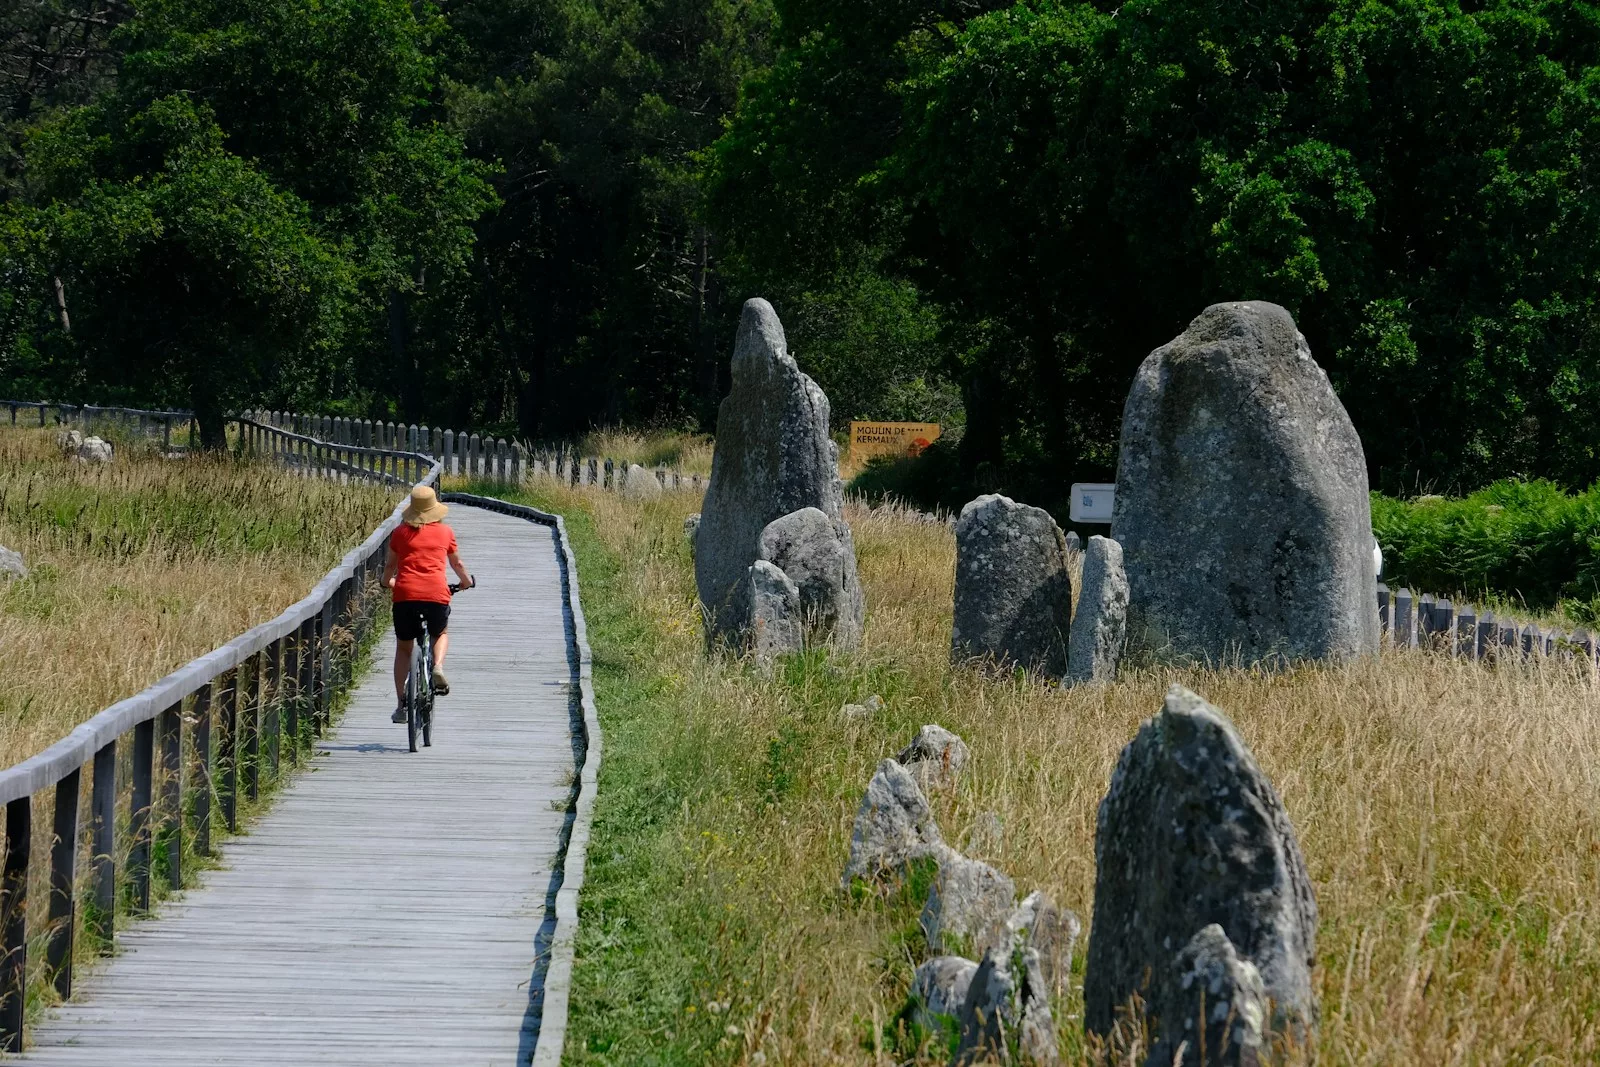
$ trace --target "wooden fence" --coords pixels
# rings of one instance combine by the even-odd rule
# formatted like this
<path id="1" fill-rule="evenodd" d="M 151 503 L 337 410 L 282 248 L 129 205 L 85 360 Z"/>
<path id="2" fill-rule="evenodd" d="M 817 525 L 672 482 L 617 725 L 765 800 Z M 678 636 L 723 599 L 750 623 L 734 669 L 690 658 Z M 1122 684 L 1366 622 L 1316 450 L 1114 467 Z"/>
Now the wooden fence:
<path id="1" fill-rule="evenodd" d="M 388 535 L 399 522 L 403 504 L 304 598 L 285 612 L 174 672 L 140 693 L 105 709 L 39 754 L 0 772 L 0 802 L 5 808 L 6 848 L 0 883 L 0 1051 L 19 1052 L 23 1043 L 30 939 L 44 946 L 43 977 L 63 1000 L 72 996 L 74 943 L 80 923 L 109 951 L 120 899 L 136 913 L 149 909 L 153 877 L 181 888 L 186 837 L 197 855 L 210 854 L 214 820 L 236 831 L 240 795 L 253 800 L 286 762 L 299 762 L 309 735 L 320 734 L 328 721 L 334 694 L 352 682 L 353 654 L 372 624 Z M 241 419 L 239 437 L 317 476 L 374 479 L 396 485 L 415 472 L 417 481 L 436 485 L 442 466 L 413 453 L 373 448 L 340 448 Z M 48 895 L 43 926 L 30 934 L 29 881 Z M 35 837 L 36 813 L 44 831 Z"/>
<path id="2" fill-rule="evenodd" d="M 572 446 L 561 444 L 535 446 L 513 440 L 422 425 L 310 415 L 281 411 L 247 411 L 247 421 L 342 448 L 369 448 L 399 450 L 428 456 L 440 463 L 444 474 L 514 484 L 535 480 L 551 480 L 573 487 L 620 491 L 626 488 L 630 465 L 613 457 L 583 456 Z M 664 489 L 701 491 L 705 481 L 700 475 L 660 466 L 644 471 Z"/>
<path id="3" fill-rule="evenodd" d="M 136 432 L 141 436 L 151 436 L 159 429 L 164 450 L 171 448 L 174 427 L 187 427 L 189 447 L 194 447 L 197 440 L 197 425 L 192 412 L 180 410 L 161 410 L 0 400 L 0 407 L 9 408 L 11 426 L 19 425 L 19 414 L 23 414 L 23 421 L 31 424 L 35 415 L 39 426 L 54 424 L 90 429 L 96 426 L 115 425 L 130 433 Z"/>
<path id="4" fill-rule="evenodd" d="M 1526 659 L 1538 656 L 1559 656 L 1586 662 L 1592 670 L 1597 666 L 1600 638 L 1583 628 L 1573 631 L 1518 621 L 1507 614 L 1500 616 L 1471 604 L 1455 605 L 1450 599 L 1427 594 L 1417 595 L 1405 587 L 1392 592 L 1386 584 L 1377 585 L 1377 599 L 1384 643 L 1389 647 L 1433 649 L 1454 656 L 1471 659 Z"/>

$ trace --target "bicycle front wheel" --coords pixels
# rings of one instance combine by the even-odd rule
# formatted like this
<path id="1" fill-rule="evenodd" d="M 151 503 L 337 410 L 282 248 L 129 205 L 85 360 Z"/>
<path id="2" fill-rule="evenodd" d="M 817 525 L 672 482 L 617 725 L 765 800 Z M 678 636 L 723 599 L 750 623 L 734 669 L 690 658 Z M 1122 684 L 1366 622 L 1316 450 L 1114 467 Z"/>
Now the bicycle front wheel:
<path id="1" fill-rule="evenodd" d="M 421 713 L 421 695 L 419 689 L 419 680 L 421 676 L 421 666 L 418 658 L 414 651 L 411 667 L 406 680 L 405 693 L 406 716 L 409 752 L 418 752 L 418 736 Z"/>

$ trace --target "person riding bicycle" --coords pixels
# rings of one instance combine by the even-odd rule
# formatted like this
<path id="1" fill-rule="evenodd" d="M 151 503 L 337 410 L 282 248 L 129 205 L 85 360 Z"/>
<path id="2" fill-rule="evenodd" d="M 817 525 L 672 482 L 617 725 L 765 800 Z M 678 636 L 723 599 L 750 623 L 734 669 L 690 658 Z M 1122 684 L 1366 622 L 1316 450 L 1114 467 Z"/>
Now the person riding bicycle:
<path id="1" fill-rule="evenodd" d="M 384 568 L 384 581 L 392 590 L 393 627 L 397 641 L 393 668 L 398 707 L 390 718 L 397 723 L 406 722 L 405 687 L 415 641 L 420 638 L 424 620 L 432 641 L 432 690 L 435 695 L 448 695 L 450 688 L 441 668 L 447 652 L 451 593 L 446 574 L 446 562 L 455 572 L 463 589 L 476 585 L 461 559 L 453 530 L 442 521 L 448 510 L 430 486 L 414 487 L 400 524 L 390 536 Z"/>

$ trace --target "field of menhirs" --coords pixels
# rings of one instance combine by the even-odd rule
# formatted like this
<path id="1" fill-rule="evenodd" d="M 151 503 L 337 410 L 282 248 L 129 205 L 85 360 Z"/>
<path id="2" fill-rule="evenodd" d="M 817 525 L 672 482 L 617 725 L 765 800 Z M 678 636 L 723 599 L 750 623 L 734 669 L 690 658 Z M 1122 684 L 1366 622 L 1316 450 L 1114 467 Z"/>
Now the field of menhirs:
<path id="1" fill-rule="evenodd" d="M 766 673 L 745 660 L 705 657 L 683 518 L 700 505 L 685 494 L 640 504 L 601 494 L 541 490 L 544 503 L 581 516 L 612 572 L 585 575 L 606 752 L 583 907 L 569 1055 L 574 1063 L 945 1064 L 950 1047 L 905 1025 L 911 974 L 928 953 L 917 923 L 924 887 L 861 897 L 840 890 L 854 820 L 868 777 L 928 722 L 956 731 L 972 750 L 959 785 L 930 797 L 945 839 L 1012 876 L 1019 895 L 1040 888 L 1088 923 L 1094 902 L 1096 813 L 1118 754 L 1177 681 L 1226 711 L 1283 799 L 1308 863 L 1319 913 L 1313 982 L 1321 1007 L 1315 1059 L 1330 1064 L 1589 1063 L 1600 1057 L 1600 725 L 1593 678 L 1554 659 L 1500 668 L 1417 651 L 1282 671 L 1133 670 L 1111 685 L 1065 689 L 1033 679 L 950 665 L 953 539 L 950 529 L 894 508 L 848 508 L 869 607 L 863 647 L 853 654 L 806 653 Z M 1143 1063 L 1139 1048 L 1092 1049 L 1082 1035 L 1084 932 L 1053 1007 L 1065 1062 Z M 876 693 L 885 705 L 867 716 L 840 712 Z"/>

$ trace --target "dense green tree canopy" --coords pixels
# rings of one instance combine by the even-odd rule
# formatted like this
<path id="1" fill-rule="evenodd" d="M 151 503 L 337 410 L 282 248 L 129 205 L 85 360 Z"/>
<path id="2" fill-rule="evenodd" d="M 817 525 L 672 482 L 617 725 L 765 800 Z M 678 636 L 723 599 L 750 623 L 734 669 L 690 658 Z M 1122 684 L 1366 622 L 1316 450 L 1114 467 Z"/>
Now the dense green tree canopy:
<path id="1" fill-rule="evenodd" d="M 754 251 L 806 235 L 848 234 L 805 253 L 809 270 L 865 239 L 892 248 L 891 268 L 939 306 L 968 405 L 965 461 L 1027 471 L 1043 460 L 1087 475 L 1111 470 L 1122 398 L 1137 362 L 1210 302 L 1265 297 L 1289 306 L 1350 407 L 1381 482 L 1476 483 L 1502 473 L 1547 473 L 1577 483 L 1600 475 L 1594 291 L 1600 266 L 1594 175 L 1600 24 L 1595 5 L 1552 0 L 1499 0 L 1470 6 L 1436 0 L 1281 0 L 1252 4 L 1182 0 L 861 9 L 799 0 L 781 10 L 790 34 L 770 73 L 754 85 L 718 154 L 721 214 Z M 765 213 L 752 188 L 775 187 L 793 212 Z"/>

